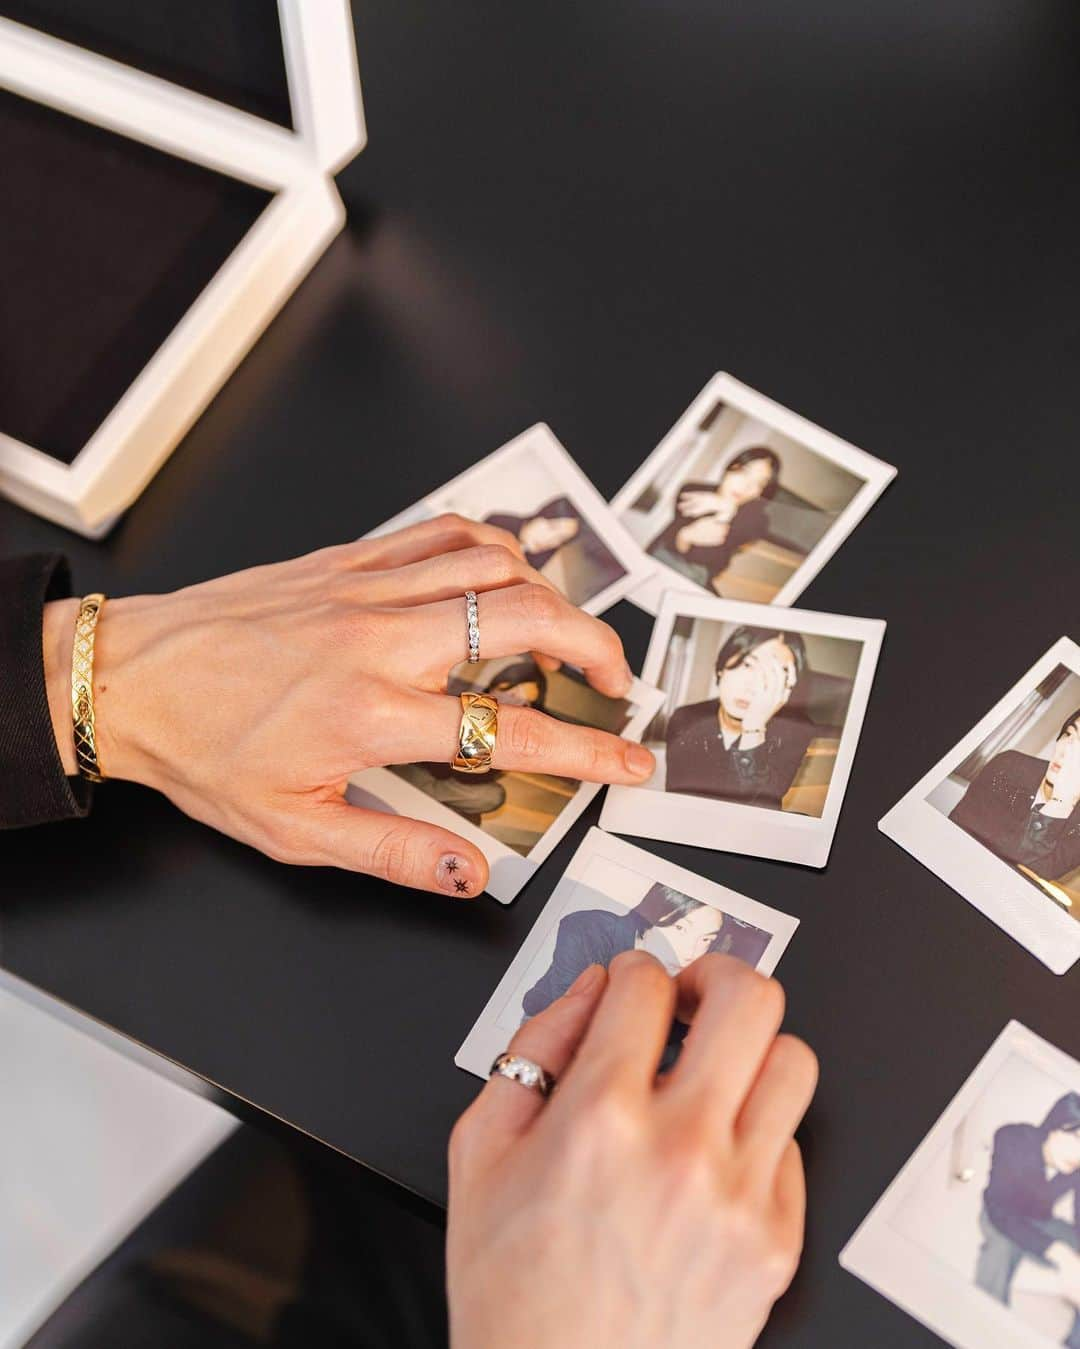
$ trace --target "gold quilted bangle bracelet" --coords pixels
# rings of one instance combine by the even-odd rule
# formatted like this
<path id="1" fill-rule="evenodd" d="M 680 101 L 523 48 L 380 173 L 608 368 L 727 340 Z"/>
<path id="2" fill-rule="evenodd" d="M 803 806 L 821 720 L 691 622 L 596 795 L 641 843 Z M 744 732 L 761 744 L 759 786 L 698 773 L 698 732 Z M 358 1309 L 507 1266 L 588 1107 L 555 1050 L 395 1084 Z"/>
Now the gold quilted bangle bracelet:
<path id="1" fill-rule="evenodd" d="M 93 693 L 94 649 L 97 623 L 105 601 L 104 594 L 91 594 L 81 600 L 76 618 L 72 659 L 71 690 L 74 745 L 78 769 L 81 776 L 92 782 L 104 781 L 97 750 Z"/>

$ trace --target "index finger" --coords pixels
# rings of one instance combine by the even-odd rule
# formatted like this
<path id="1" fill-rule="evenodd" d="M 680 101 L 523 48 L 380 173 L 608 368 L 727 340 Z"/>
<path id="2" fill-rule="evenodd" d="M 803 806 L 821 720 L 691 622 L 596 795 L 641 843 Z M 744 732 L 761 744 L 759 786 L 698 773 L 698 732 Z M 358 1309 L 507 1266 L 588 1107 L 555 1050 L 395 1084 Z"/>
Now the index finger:
<path id="1" fill-rule="evenodd" d="M 669 1073 L 667 1089 L 696 1095 L 714 1116 L 733 1124 L 775 1038 L 783 1018 L 785 1000 L 781 986 L 732 956 L 712 953 L 699 958 L 677 976 L 678 1018 L 691 1026 L 674 1069 Z"/>

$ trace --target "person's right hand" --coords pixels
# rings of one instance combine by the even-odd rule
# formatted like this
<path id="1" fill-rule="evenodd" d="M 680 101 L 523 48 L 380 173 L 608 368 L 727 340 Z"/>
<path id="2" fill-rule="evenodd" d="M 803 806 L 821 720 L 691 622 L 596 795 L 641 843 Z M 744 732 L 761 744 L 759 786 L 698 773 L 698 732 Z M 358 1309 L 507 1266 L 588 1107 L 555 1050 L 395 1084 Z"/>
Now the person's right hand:
<path id="1" fill-rule="evenodd" d="M 1051 753 L 1052 760 L 1058 765 L 1056 773 L 1052 768 L 1051 799 L 1044 807 L 1044 813 L 1069 816 L 1080 801 L 1080 730 L 1074 725 L 1056 744 Z"/>
<path id="2" fill-rule="evenodd" d="M 335 866 L 375 874 L 404 885 L 471 897 L 487 885 L 488 865 L 479 848 L 443 827 L 351 805 L 343 799 L 348 777 L 365 767 L 452 759 L 457 749 L 461 702 L 446 692 L 448 672 L 467 655 L 465 590 L 478 591 L 482 659 L 533 651 L 580 668 L 600 693 L 622 698 L 633 680 L 619 638 L 608 625 L 574 607 L 524 561 L 518 541 L 506 531 L 449 515 L 396 531 L 167 593 L 109 600 L 97 629 L 94 680 L 99 756 L 104 774 L 154 787 L 192 816 L 287 863 Z M 493 765 L 608 783 L 641 784 L 655 765 L 647 749 L 614 735 L 562 722 L 529 708 L 503 706 Z M 75 600 L 46 605 L 44 643 L 50 708 L 65 770 L 75 772 L 69 699 Z"/>
<path id="3" fill-rule="evenodd" d="M 679 515 L 688 519 L 694 519 L 706 515 L 713 515 L 723 522 L 729 522 L 734 516 L 736 509 L 734 505 L 723 498 L 717 490 L 691 488 L 679 491 L 677 508 Z"/>
<path id="4" fill-rule="evenodd" d="M 560 1079 L 548 1102 L 515 1082 L 495 1076 L 459 1121 L 451 1137 L 448 1233 L 448 1288 L 453 1349 L 599 1349 L 743 1349 L 753 1343 L 796 1270 L 804 1229 L 805 1187 L 800 1151 L 792 1137 L 816 1088 L 817 1062 L 803 1041 L 778 1033 L 785 1005 L 780 986 L 727 955 L 706 955 L 672 981 L 652 956 L 630 951 L 613 960 L 609 974 L 593 965 L 564 996 L 520 1028 L 509 1047 Z M 661 1080 L 656 1075 L 677 1004 L 680 1018 L 692 1023 L 677 1064 Z"/>

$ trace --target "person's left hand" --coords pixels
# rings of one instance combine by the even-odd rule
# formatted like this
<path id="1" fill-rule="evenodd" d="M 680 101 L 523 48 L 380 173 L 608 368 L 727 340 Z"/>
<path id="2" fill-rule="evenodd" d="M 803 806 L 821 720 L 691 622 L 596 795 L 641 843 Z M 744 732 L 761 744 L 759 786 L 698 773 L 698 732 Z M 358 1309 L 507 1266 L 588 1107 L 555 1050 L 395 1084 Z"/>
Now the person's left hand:
<path id="1" fill-rule="evenodd" d="M 533 650 L 580 668 L 596 690 L 615 699 L 626 696 L 633 680 L 620 641 L 610 626 L 574 607 L 522 559 L 519 543 L 505 531 L 450 515 L 407 528 L 167 593 L 108 600 L 98 624 L 94 676 L 97 730 L 103 772 L 159 789 L 188 814 L 282 861 L 369 872 L 403 884 L 458 895 L 477 895 L 487 883 L 488 863 L 476 845 L 441 826 L 350 805 L 343 797 L 349 776 L 367 767 L 451 760 L 457 752 L 461 702 L 446 692 L 449 671 L 467 655 L 465 590 L 478 592 L 482 658 L 499 658 Z M 597 782 L 642 783 L 655 764 L 647 749 L 614 735 L 557 720 L 535 709 L 503 705 L 492 765 Z M 44 642 L 50 709 L 67 772 L 74 772 L 70 694 L 74 600 L 46 605 Z"/>

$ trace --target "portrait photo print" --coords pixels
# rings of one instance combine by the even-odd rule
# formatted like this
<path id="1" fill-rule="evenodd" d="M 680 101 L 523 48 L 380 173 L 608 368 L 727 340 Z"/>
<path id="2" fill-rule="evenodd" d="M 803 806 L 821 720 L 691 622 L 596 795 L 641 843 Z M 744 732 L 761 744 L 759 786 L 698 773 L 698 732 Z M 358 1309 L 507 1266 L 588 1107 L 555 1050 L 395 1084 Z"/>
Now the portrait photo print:
<path id="1" fill-rule="evenodd" d="M 943 760 L 938 764 L 880 821 L 881 829 L 1057 973 L 1064 973 L 1080 956 L 1080 647 L 1063 637 Z"/>
<path id="2" fill-rule="evenodd" d="M 575 605 L 598 615 L 629 593 L 653 567 L 548 426 L 537 424 L 367 535 L 372 537 L 449 512 L 508 530 L 520 543 L 527 562 L 549 580 Z"/>
<path id="3" fill-rule="evenodd" d="M 632 600 L 655 615 L 664 588 L 700 591 L 736 600 L 790 605 L 871 507 L 897 470 L 722 373 L 710 382 L 671 431 L 612 500 L 613 511 L 654 564 L 654 574 L 631 594 Z"/>
<path id="4" fill-rule="evenodd" d="M 583 970 L 595 962 L 607 967 L 620 952 L 642 948 L 658 959 L 673 976 L 706 952 L 725 952 L 766 974 L 772 974 L 799 921 L 594 828 L 587 833 L 519 951 L 457 1055 L 456 1064 L 485 1078 L 493 1060 L 505 1047 L 518 1027 L 564 993 Z M 673 1052 L 682 1035 L 677 1031 L 671 1046 Z"/>
<path id="5" fill-rule="evenodd" d="M 491 867 L 487 892 L 504 903 L 511 901 L 599 790 L 599 785 L 537 772 L 498 771 L 472 775 L 454 770 L 448 762 L 405 765 L 367 770 L 351 778 L 349 796 L 372 808 L 382 808 L 438 824 L 470 839 L 483 851 Z M 498 703 L 532 707 L 567 723 L 598 729 L 637 740 L 659 706 L 661 693 L 636 679 L 626 699 L 609 698 L 590 687 L 580 672 L 566 665 L 553 672 L 543 671 L 530 654 L 457 665 L 450 675 L 448 693 L 489 693 Z"/>
<path id="6" fill-rule="evenodd" d="M 642 676 L 661 689 L 665 701 L 642 738 L 658 759 L 656 772 L 642 788 L 610 788 L 600 822 L 605 829 L 817 866 L 825 865 L 859 736 L 885 625 L 877 620 L 855 619 L 668 591 L 664 595 Z"/>
<path id="7" fill-rule="evenodd" d="M 843 1251 L 840 1264 L 960 1349 L 1043 1349 L 1054 1344 L 1080 1348 L 1080 1064 L 1015 1021 L 1011 1021 Z"/>

